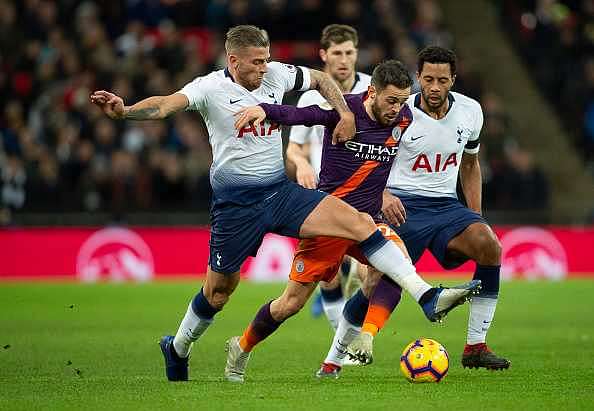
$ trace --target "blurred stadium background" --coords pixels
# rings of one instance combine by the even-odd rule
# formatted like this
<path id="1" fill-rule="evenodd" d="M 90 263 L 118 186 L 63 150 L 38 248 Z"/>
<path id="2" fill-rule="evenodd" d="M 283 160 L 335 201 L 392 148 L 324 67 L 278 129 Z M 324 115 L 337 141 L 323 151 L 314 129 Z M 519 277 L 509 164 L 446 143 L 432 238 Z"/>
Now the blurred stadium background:
<path id="1" fill-rule="evenodd" d="M 249 22 L 267 29 L 272 40 L 271 56 L 283 62 L 320 67 L 318 38 L 323 27 L 331 22 L 354 25 L 360 33 L 359 71 L 370 72 L 376 63 L 392 57 L 402 60 L 414 74 L 417 50 L 434 43 L 455 49 L 459 58 L 459 75 L 454 89 L 480 100 L 486 117 L 481 140 L 485 214 L 501 236 L 511 233 L 505 246 L 510 260 L 506 272 L 523 271 L 529 276 L 563 277 L 567 273 L 594 273 L 588 254 L 594 246 L 594 0 L 492 0 L 439 2 L 432 0 L 297 0 L 149 0 L 103 1 L 0 0 L 0 226 L 1 277 L 73 276 L 87 269 L 89 278 L 148 279 L 154 274 L 199 274 L 205 271 L 209 196 L 208 171 L 211 157 L 206 131 L 197 113 L 182 113 L 162 122 L 113 122 L 87 101 L 92 89 L 113 90 L 130 103 L 151 95 L 169 94 L 197 76 L 224 66 L 223 36 L 228 27 Z M 265 248 L 269 258 L 245 269 L 253 275 L 267 270 L 280 279 L 293 243 L 273 236 Z M 424 271 L 440 270 L 427 258 L 420 268 Z M 285 102 L 294 103 L 298 95 L 289 95 Z"/>
<path id="2" fill-rule="evenodd" d="M 594 0 L 87 0 L 0 0 L 0 385 L 0 409 L 169 409 L 173 408 L 276 409 L 370 409 L 464 409 L 473 404 L 484 410 L 594 409 L 592 293 L 594 289 L 594 5 Z M 359 71 L 369 72 L 382 59 L 399 58 L 415 73 L 416 52 L 430 43 L 454 48 L 460 61 L 455 89 L 479 100 L 486 116 L 481 139 L 484 209 L 503 244 L 502 278 L 547 280 L 504 282 L 489 344 L 512 359 L 512 369 L 499 373 L 464 370 L 459 364 L 467 318 L 467 307 L 450 313 L 445 328 L 423 322 L 410 298 L 405 298 L 374 348 L 374 366 L 345 369 L 338 384 L 319 383 L 312 376 L 332 337 L 326 320 L 312 321 L 307 311 L 296 316 L 254 358 L 244 387 L 229 386 L 221 380 L 225 355 L 221 342 L 242 330 L 260 304 L 278 293 L 283 283 L 243 283 L 206 337 L 194 349 L 190 384 L 166 384 L 156 340 L 161 334 L 175 331 L 183 308 L 198 288 L 207 263 L 210 147 L 202 122 L 196 113 L 182 113 L 162 122 L 114 122 L 88 102 L 92 89 L 113 90 L 130 103 L 150 95 L 171 93 L 193 78 L 224 66 L 223 34 L 230 26 L 246 23 L 259 25 L 270 32 L 273 59 L 320 68 L 318 39 L 324 25 L 345 22 L 360 31 Z M 444 384 L 411 386 L 397 372 L 401 348 L 418 336 L 432 336 L 448 347 L 452 366 Z M 296 242 L 279 236 L 267 236 L 257 256 L 243 266 L 243 276 L 256 281 L 285 281 Z M 448 276 L 428 254 L 418 264 L 419 272 Z M 468 263 L 453 273 L 467 275 L 475 268 Z M 81 286 L 78 282 L 129 282 Z M 296 103 L 297 95 L 287 95 L 286 103 Z M 137 285 L 154 279 L 175 281 Z"/>

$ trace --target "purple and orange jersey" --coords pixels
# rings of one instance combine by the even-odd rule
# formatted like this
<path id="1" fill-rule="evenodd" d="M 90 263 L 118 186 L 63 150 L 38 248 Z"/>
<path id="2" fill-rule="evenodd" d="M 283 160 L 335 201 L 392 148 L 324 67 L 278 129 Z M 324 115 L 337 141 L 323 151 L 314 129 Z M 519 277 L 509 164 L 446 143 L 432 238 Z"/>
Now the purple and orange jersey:
<path id="1" fill-rule="evenodd" d="M 339 114 L 334 110 L 325 110 L 315 105 L 301 108 L 285 105 L 260 104 L 269 120 L 286 125 L 303 125 L 307 126 L 320 125 L 326 126 L 325 131 L 319 184 L 318 189 L 340 198 L 358 210 L 376 216 L 381 209 L 383 192 L 393 162 L 398 149 L 400 138 L 411 122 L 412 114 L 408 106 L 403 104 L 395 123 L 389 126 L 384 126 L 370 118 L 366 111 L 363 103 L 367 96 L 367 92 L 359 94 L 345 95 L 345 101 L 355 116 L 356 134 L 352 140 L 334 145 L 331 142 L 333 129 L 340 120 Z"/>

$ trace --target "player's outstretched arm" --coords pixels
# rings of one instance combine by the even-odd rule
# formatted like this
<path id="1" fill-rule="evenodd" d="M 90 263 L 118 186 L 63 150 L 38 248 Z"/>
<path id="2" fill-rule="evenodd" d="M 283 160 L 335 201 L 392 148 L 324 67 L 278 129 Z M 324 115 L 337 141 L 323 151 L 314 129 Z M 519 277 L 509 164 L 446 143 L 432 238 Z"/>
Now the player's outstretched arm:
<path id="1" fill-rule="evenodd" d="M 91 102 L 100 107 L 106 115 L 113 119 L 150 120 L 163 119 L 176 112 L 183 110 L 188 106 L 189 102 L 186 96 L 180 93 L 176 93 L 166 96 L 153 96 L 145 99 L 131 106 L 125 106 L 122 98 L 108 91 L 100 90 L 92 93 L 90 97 Z"/>
<path id="2" fill-rule="evenodd" d="M 354 116 L 348 107 L 340 89 L 331 77 L 325 73 L 317 70 L 310 69 L 310 75 L 311 81 L 310 88 L 318 90 L 319 92 L 333 108 L 337 111 L 340 116 L 340 120 L 333 131 L 332 142 L 334 144 L 352 139 L 355 134 L 355 121 Z"/>
<path id="3" fill-rule="evenodd" d="M 251 123 L 257 129 L 259 125 L 265 118 L 281 125 L 304 125 L 310 127 L 316 125 L 323 125 L 333 127 L 339 122 L 339 117 L 336 111 L 332 110 L 323 110 L 319 106 L 315 105 L 304 107 L 297 107 L 289 105 L 285 105 L 261 103 L 260 105 L 247 107 L 240 110 L 235 114 L 236 119 L 235 124 L 235 128 L 239 130 Z"/>

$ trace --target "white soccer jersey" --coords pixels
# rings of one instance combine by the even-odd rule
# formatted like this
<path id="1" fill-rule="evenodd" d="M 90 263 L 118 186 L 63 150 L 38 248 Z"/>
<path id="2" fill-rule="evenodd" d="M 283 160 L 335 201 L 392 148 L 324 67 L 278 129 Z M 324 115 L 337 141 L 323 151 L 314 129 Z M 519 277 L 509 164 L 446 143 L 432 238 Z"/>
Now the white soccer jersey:
<path id="1" fill-rule="evenodd" d="M 408 193 L 416 195 L 431 197 L 456 197 L 456 187 L 459 168 L 463 152 L 474 154 L 479 153 L 479 137 L 483 122 L 483 114 L 480 104 L 475 100 L 456 92 L 451 92 L 449 96 L 450 108 L 444 118 L 437 120 L 433 118 L 420 109 L 420 93 L 411 95 L 407 102 L 413 112 L 413 121 L 400 140 L 398 152 L 390 173 L 387 186 L 391 191 Z"/>
<path id="2" fill-rule="evenodd" d="M 197 78 L 183 87 L 179 92 L 187 96 L 189 103 L 187 110 L 195 110 L 200 112 L 207 127 L 213 154 L 213 161 L 210 172 L 210 179 L 216 201 L 248 202 L 245 191 L 276 183 L 286 177 L 283 159 L 281 133 L 279 126 L 268 121 L 263 122 L 257 130 L 251 125 L 238 132 L 234 127 L 235 115 L 241 108 L 257 105 L 262 102 L 280 104 L 285 93 L 292 90 L 307 90 L 310 86 L 310 77 L 308 69 L 271 61 L 260 88 L 250 91 L 235 82 L 227 69 L 213 72 L 205 76 Z"/>
<path id="3" fill-rule="evenodd" d="M 316 181 L 318 181 L 321 164 L 321 160 L 324 131 L 324 126 L 319 125 L 314 127 L 298 126 L 292 126 L 289 137 L 290 141 L 301 145 L 309 143 L 310 147 L 309 159 L 315 173 Z M 304 107 L 312 105 L 317 105 L 321 107 L 327 106 L 330 109 L 331 108 L 321 94 L 316 90 L 311 90 L 302 94 L 297 104 L 298 107 Z M 371 81 L 371 77 L 363 73 L 357 72 L 355 78 L 355 82 L 349 94 L 357 94 L 366 91 Z"/>

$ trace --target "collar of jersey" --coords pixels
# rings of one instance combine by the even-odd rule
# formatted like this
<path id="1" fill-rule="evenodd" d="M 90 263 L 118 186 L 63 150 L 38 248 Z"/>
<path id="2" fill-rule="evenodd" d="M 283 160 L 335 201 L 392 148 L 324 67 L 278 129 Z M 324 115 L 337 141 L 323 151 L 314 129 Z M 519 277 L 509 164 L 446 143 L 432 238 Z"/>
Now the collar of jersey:
<path id="1" fill-rule="evenodd" d="M 360 80 L 360 77 L 358 72 L 356 72 L 355 75 L 355 80 L 352 87 L 351 86 L 350 93 L 352 93 L 355 88 L 355 87 Z"/>
<path id="2" fill-rule="evenodd" d="M 228 68 L 229 67 L 225 67 L 224 71 L 225 77 L 227 77 L 231 79 L 231 81 L 235 83 L 235 81 Z"/>
<path id="3" fill-rule="evenodd" d="M 429 116 L 430 116 L 430 114 L 424 111 L 421 107 L 421 93 L 419 92 L 415 97 L 414 102 L 414 106 Z M 448 109 L 444 115 L 444 119 L 452 108 L 455 100 L 455 99 L 452 93 L 448 93 L 448 100 L 449 104 Z"/>

